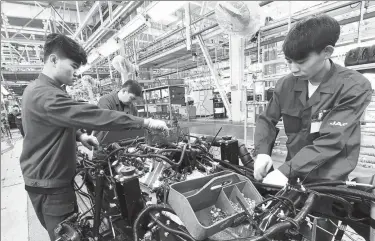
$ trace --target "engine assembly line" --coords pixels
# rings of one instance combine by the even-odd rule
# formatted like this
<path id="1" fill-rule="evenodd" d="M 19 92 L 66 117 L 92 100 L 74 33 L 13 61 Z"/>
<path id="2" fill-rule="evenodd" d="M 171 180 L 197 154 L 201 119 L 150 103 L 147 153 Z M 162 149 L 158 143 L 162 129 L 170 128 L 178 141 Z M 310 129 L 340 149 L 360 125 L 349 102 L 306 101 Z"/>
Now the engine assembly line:
<path id="1" fill-rule="evenodd" d="M 246 240 L 250 241 L 271 240 L 313 240 L 315 230 L 306 231 L 306 227 L 312 224 L 312 217 L 316 216 L 340 220 L 343 230 L 348 224 L 358 226 L 358 231 L 371 229 L 370 206 L 375 197 L 371 192 L 375 187 L 371 180 L 363 180 L 356 182 L 336 182 L 304 183 L 302 179 L 283 187 L 264 184 L 256 181 L 253 176 L 253 161 L 251 153 L 233 138 L 216 136 L 195 136 L 182 134 L 167 138 L 169 133 L 153 132 L 146 137 L 120 141 L 112 143 L 97 151 L 91 161 L 86 153 L 78 152 L 78 166 L 75 184 L 75 190 L 87 206 L 60 224 L 55 231 L 60 241 L 97 240 L 135 240 L 139 241 L 164 240 Z M 211 146 L 219 146 L 223 159 L 217 159 L 209 151 Z M 233 142 L 238 157 L 230 157 L 226 152 Z M 157 136 L 162 140 L 166 138 L 175 142 L 160 141 L 150 145 L 148 139 Z M 332 233 L 336 240 L 341 240 L 343 232 Z M 331 203 L 333 208 L 325 208 L 325 204 Z M 366 230 L 362 235 L 366 237 Z"/>

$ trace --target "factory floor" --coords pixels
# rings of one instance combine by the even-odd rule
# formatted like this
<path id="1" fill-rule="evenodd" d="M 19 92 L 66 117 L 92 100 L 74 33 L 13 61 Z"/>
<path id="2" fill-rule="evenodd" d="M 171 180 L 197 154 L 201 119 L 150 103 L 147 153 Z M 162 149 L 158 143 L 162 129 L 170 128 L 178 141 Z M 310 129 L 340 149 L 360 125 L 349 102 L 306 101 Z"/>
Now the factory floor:
<path id="1" fill-rule="evenodd" d="M 17 130 L 12 130 L 13 142 L 13 146 L 8 142 L 1 142 L 1 149 L 2 150 L 1 159 L 1 241 L 49 241 L 47 233 L 40 224 L 25 190 L 24 189 L 24 184 L 19 164 L 19 158 L 22 148 L 22 137 Z M 222 126 L 219 136 L 231 135 L 242 141 L 244 138 L 244 128 L 242 123 L 233 123 L 226 120 L 203 118 L 205 119 L 192 120 L 188 122 L 180 122 L 181 126 L 185 127 L 189 127 L 191 134 L 208 135 L 215 135 Z M 277 168 L 283 161 L 285 157 L 285 148 L 281 145 L 276 147 L 272 157 L 275 162 Z M 370 176 L 373 170 L 358 166 L 352 174 L 352 176 Z M 247 134 L 248 145 L 252 145 L 252 134 L 253 128 L 248 127 Z M 367 137 L 362 139 L 365 144 L 373 144 L 370 137 Z M 284 135 L 282 130 L 280 136 Z"/>

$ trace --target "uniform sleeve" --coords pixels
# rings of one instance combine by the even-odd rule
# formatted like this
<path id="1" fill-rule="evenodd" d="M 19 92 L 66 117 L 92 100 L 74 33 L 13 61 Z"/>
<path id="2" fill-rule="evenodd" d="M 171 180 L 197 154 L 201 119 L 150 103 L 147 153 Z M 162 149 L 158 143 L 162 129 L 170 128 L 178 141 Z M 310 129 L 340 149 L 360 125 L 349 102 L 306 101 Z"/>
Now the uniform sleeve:
<path id="1" fill-rule="evenodd" d="M 281 87 L 281 80 L 279 80 L 272 97 L 266 107 L 265 111 L 261 114 L 260 114 L 256 123 L 255 134 L 255 155 L 262 154 L 266 154 L 271 155 L 273 143 L 275 140 L 277 133 L 276 126 L 281 116 L 281 110 L 279 100 L 279 95 Z"/>
<path id="2" fill-rule="evenodd" d="M 143 126 L 144 119 L 113 110 L 108 110 L 102 109 L 95 105 L 78 102 L 75 101 L 63 92 L 57 92 L 55 93 L 51 93 L 45 100 L 43 106 L 49 122 L 55 125 L 63 127 L 69 127 L 100 130 L 120 130 L 128 128 L 139 128 Z"/>
<path id="3" fill-rule="evenodd" d="M 371 100 L 372 91 L 371 89 L 365 90 L 357 87 L 347 90 L 345 94 L 342 95 L 337 105 L 332 108 L 332 109 L 323 120 L 319 131 L 320 137 L 314 140 L 313 145 L 308 145 L 303 148 L 287 163 L 285 163 L 279 167 L 279 170 L 286 176 L 294 178 L 297 177 L 304 177 L 317 168 L 333 158 L 341 152 L 350 138 L 352 138 L 353 131 L 359 123 L 362 115 Z"/>
<path id="4" fill-rule="evenodd" d="M 105 98 L 100 98 L 98 104 L 97 104 L 99 108 L 103 109 L 107 109 L 110 110 L 111 108 L 109 101 Z"/>

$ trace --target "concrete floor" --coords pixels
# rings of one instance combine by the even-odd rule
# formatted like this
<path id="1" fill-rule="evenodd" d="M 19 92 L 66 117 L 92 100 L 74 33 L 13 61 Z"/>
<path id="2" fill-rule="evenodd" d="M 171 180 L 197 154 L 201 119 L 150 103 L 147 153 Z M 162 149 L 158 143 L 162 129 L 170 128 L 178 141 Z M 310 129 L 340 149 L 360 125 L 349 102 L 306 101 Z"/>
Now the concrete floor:
<path id="1" fill-rule="evenodd" d="M 19 165 L 19 158 L 22 148 L 22 140 L 15 141 L 14 148 L 1 155 L 1 241 L 49 241 L 47 233 L 40 224 L 24 188 L 24 184 Z M 215 135 L 220 128 L 223 127 L 219 135 L 223 136 L 228 135 L 234 136 L 240 140 L 244 138 L 244 126 L 240 123 L 231 123 L 221 120 L 212 120 L 206 119 L 197 121 L 184 122 L 180 124 L 190 128 L 190 133 L 194 133 L 204 135 Z M 275 162 L 276 167 L 282 164 L 285 158 L 285 148 L 281 147 L 276 147 L 277 151 L 274 152 L 272 157 Z M 373 169 L 357 167 L 351 176 L 369 176 L 374 173 Z M 364 137 L 364 144 L 370 144 L 374 145 L 374 137 Z M 248 128 L 248 144 L 252 143 L 252 132 L 253 128 Z M 16 139 L 20 139 L 19 133 L 12 136 Z M 283 132 L 279 133 L 282 137 Z"/>

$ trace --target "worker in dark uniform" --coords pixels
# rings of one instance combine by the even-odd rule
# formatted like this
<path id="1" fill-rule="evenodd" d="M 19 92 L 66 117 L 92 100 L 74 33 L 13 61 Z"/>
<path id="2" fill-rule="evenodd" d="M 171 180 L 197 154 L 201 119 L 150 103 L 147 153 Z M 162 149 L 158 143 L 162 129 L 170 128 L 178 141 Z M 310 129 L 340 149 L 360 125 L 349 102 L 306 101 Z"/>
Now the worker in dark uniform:
<path id="1" fill-rule="evenodd" d="M 14 105 L 13 108 L 13 113 L 15 117 L 15 123 L 20 132 L 23 137 L 24 137 L 24 132 L 22 124 L 22 120 L 21 111 L 18 105 Z"/>
<path id="2" fill-rule="evenodd" d="M 137 116 L 137 110 L 133 103 L 133 101 L 137 99 L 142 98 L 142 88 L 138 82 L 134 80 L 127 80 L 122 86 L 122 88 L 118 91 L 114 91 L 106 95 L 102 96 L 99 100 L 98 105 L 100 108 L 119 111 L 124 112 L 131 115 Z M 94 131 L 93 135 L 97 137 L 99 143 L 101 143 L 107 132 L 99 131 Z"/>
<path id="3" fill-rule="evenodd" d="M 63 86 L 71 86 L 76 78 L 76 72 L 79 67 L 87 62 L 87 55 L 81 46 L 73 40 L 61 34 L 49 34 L 44 47 L 44 69 L 37 79 L 28 85 L 23 94 L 22 105 L 22 117 L 25 134 L 20 162 L 26 189 L 40 222 L 48 232 L 51 240 L 55 240 L 54 230 L 55 226 L 77 210 L 76 197 L 72 184 L 76 171 L 76 141 L 81 142 L 85 147 L 97 146 L 98 142 L 95 137 L 79 131 L 79 129 L 112 130 L 121 130 L 132 127 L 137 128 L 145 127 L 155 129 L 167 129 L 166 123 L 160 120 L 144 119 L 116 111 L 102 109 L 95 105 L 88 104 L 75 101 L 65 92 Z"/>
<path id="4" fill-rule="evenodd" d="M 310 182 L 336 180 L 347 180 L 349 175 L 356 167 L 359 156 L 361 135 L 360 124 L 360 118 L 371 100 L 372 90 L 370 82 L 361 74 L 336 64 L 330 59 L 340 34 L 340 25 L 335 19 L 326 15 L 321 15 L 307 18 L 296 23 L 288 33 L 283 44 L 283 50 L 289 67 L 292 73 L 277 81 L 274 93 L 265 110 L 258 118 L 255 130 L 255 150 L 254 177 L 264 183 L 284 186 L 287 182 L 294 183 L 299 179 L 305 183 Z M 287 137 L 286 146 L 288 151 L 285 163 L 275 170 L 269 172 L 273 165 L 271 157 L 271 151 L 272 144 L 276 137 L 276 125 L 282 116 L 286 136 Z M 336 230 L 335 225 L 324 219 L 317 219 L 318 226 L 332 233 Z M 332 235 L 317 229 L 316 240 L 327 241 L 332 239 Z M 301 226 L 301 231 L 305 229 L 307 234 L 311 235 L 310 228 Z"/>
<path id="5" fill-rule="evenodd" d="M 255 178 L 269 184 L 285 185 L 289 178 L 309 181 L 336 180 L 346 180 L 349 174 L 356 167 L 359 155 L 360 145 L 360 118 L 371 99 L 372 91 L 371 84 L 362 74 L 333 63 L 330 58 L 340 34 L 340 25 L 335 19 L 326 15 L 310 17 L 297 23 L 288 33 L 283 45 L 283 50 L 290 69 L 292 73 L 277 81 L 274 93 L 266 109 L 258 118 L 255 131 L 255 147 L 257 156 L 254 168 L 254 174 Z M 288 151 L 286 161 L 278 169 L 268 173 L 272 165 L 270 145 L 276 137 L 276 125 L 282 116 L 287 140 L 286 144 Z"/>

